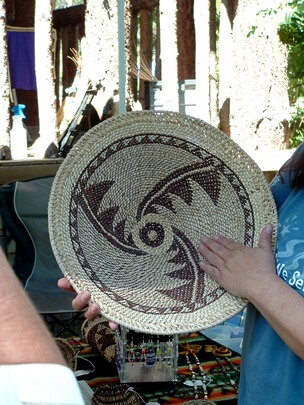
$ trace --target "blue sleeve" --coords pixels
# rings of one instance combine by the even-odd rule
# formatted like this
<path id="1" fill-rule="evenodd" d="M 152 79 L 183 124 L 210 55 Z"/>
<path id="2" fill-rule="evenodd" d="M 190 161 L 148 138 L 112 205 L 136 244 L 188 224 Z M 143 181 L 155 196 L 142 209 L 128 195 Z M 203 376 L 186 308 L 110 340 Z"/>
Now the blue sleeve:
<path id="1" fill-rule="evenodd" d="M 284 202 L 288 197 L 292 189 L 289 185 L 289 181 L 287 181 L 284 178 L 287 173 L 284 173 L 283 178 L 283 180 L 279 174 L 278 173 L 272 181 L 270 185 L 270 189 L 274 198 L 277 208 L 278 209 L 281 207 Z"/>

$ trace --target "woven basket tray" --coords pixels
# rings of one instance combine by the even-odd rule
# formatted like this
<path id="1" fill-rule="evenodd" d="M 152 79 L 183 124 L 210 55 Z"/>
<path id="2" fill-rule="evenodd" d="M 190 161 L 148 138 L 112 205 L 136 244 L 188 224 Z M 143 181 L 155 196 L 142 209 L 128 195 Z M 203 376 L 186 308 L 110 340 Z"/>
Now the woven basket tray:
<path id="1" fill-rule="evenodd" d="M 49 205 L 49 225 L 50 237 L 55 256 L 62 271 L 77 291 L 86 289 L 91 291 L 93 299 L 101 305 L 102 315 L 128 328 L 141 332 L 156 334 L 186 333 L 211 327 L 233 316 L 245 307 L 247 301 L 232 296 L 199 269 L 199 263 L 202 258 L 197 249 L 202 236 L 220 233 L 248 246 L 257 246 L 261 230 L 268 223 L 273 223 L 275 240 L 277 225 L 276 207 L 263 174 L 254 161 L 234 142 L 217 129 L 200 120 L 178 113 L 144 111 L 123 114 L 107 120 L 88 131 L 72 149 L 58 170 L 52 187 Z"/>

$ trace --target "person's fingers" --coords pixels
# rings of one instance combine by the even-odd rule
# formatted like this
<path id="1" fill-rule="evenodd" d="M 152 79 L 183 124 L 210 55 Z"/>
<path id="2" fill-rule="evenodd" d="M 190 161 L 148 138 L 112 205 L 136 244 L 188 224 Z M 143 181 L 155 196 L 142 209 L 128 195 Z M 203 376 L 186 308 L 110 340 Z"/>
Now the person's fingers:
<path id="1" fill-rule="evenodd" d="M 93 320 L 97 318 L 101 313 L 101 309 L 98 303 L 92 303 L 88 308 L 86 312 L 85 311 L 85 316 L 87 319 L 92 321 Z M 118 329 L 119 325 L 111 321 L 109 321 L 109 327 L 113 330 L 114 330 Z"/>
<path id="2" fill-rule="evenodd" d="M 87 307 L 89 304 L 91 297 L 91 293 L 88 291 L 82 291 L 72 300 L 72 304 L 73 308 L 77 311 L 80 311 Z"/>
<path id="3" fill-rule="evenodd" d="M 62 278 L 58 280 L 57 285 L 62 289 L 67 290 L 65 291 L 75 292 L 75 291 L 69 282 L 66 278 Z"/>
<path id="4" fill-rule="evenodd" d="M 109 321 L 109 327 L 113 330 L 117 330 L 119 327 L 119 325 L 111 321 Z"/>
<path id="5" fill-rule="evenodd" d="M 72 307 L 77 311 L 81 311 L 87 308 L 85 313 L 85 317 L 90 320 L 94 320 L 96 318 L 100 315 L 101 311 L 99 304 L 95 303 L 90 304 L 91 297 L 91 293 L 88 291 L 81 291 L 72 301 Z M 68 278 L 60 278 L 57 283 L 59 287 L 67 291 L 75 292 L 75 291 L 67 279 Z M 109 320 L 109 327 L 114 330 L 118 329 L 119 325 Z"/>
<path id="6" fill-rule="evenodd" d="M 220 276 L 220 272 L 218 268 L 215 267 L 209 263 L 205 261 L 203 261 L 199 263 L 200 267 L 202 270 L 216 281 L 219 281 Z"/>
<path id="7" fill-rule="evenodd" d="M 222 235 L 214 235 L 213 237 L 209 238 L 211 243 L 213 244 L 214 251 L 218 252 L 220 251 L 224 253 L 226 256 L 227 250 L 227 249 L 231 251 L 239 248 L 241 245 L 237 242 L 231 239 L 229 239 Z"/>
<path id="8" fill-rule="evenodd" d="M 100 308 L 99 304 L 95 303 L 92 303 L 88 308 L 85 313 L 85 317 L 90 320 L 93 320 L 99 316 L 101 312 L 101 308 Z"/>
<path id="9" fill-rule="evenodd" d="M 261 248 L 270 249 L 271 251 L 272 247 L 272 243 L 273 227 L 270 223 L 263 228 L 263 229 L 260 235 L 259 242 L 259 247 Z"/>
<path id="10" fill-rule="evenodd" d="M 207 237 L 203 237 L 199 246 L 199 250 L 202 255 L 209 263 L 211 265 L 218 267 L 222 264 L 222 257 L 225 257 L 225 253 L 227 252 L 227 248 L 223 245 L 212 238 Z"/>

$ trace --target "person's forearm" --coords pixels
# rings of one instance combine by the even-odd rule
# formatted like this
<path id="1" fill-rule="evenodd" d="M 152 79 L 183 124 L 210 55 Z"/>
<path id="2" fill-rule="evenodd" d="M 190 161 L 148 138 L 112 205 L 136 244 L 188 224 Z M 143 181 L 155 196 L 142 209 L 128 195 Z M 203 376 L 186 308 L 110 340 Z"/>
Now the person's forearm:
<path id="1" fill-rule="evenodd" d="M 0 250 L 0 306 L 1 310 L 0 317 L 1 322 L 0 335 L 0 364 L 36 363 L 56 363 L 65 365 L 65 362 L 58 347 L 52 338 L 46 326 L 30 301 L 7 261 L 4 253 Z"/>
<path id="2" fill-rule="evenodd" d="M 269 323 L 287 345 L 304 361 L 304 297 L 294 290 L 276 275 L 273 275 L 263 280 L 251 290 L 247 297 L 249 301 L 253 304 Z"/>

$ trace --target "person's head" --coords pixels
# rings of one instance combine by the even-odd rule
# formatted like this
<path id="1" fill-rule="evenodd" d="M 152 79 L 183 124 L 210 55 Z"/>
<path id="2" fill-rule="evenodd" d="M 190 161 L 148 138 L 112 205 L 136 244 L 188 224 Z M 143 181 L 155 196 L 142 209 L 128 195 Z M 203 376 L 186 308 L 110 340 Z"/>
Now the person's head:
<path id="1" fill-rule="evenodd" d="M 290 185 L 292 188 L 299 187 L 304 187 L 304 147 L 302 146 L 301 145 L 301 149 L 294 154 L 281 168 L 279 172 L 280 175 L 283 171 L 292 171 L 293 173 L 291 177 L 291 181 Z"/>

